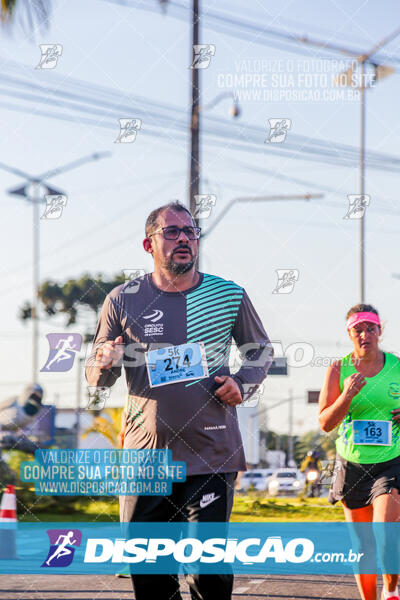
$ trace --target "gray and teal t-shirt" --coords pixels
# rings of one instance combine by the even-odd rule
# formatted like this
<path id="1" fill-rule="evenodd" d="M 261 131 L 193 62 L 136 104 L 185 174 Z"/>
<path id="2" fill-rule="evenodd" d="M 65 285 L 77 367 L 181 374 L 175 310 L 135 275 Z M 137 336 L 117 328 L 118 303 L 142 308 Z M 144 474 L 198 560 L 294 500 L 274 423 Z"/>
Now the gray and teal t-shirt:
<path id="1" fill-rule="evenodd" d="M 214 376 L 230 375 L 228 360 L 233 339 L 244 351 L 241 368 L 233 376 L 243 392 L 244 386 L 260 384 L 265 378 L 273 356 L 272 346 L 260 320 L 245 290 L 233 282 L 201 272 L 199 280 L 195 286 L 185 291 L 165 292 L 156 287 L 148 274 L 113 289 L 105 299 L 95 334 L 93 350 L 86 367 L 86 378 L 90 386 L 111 386 L 121 374 L 121 366 L 106 370 L 93 366 L 96 349 L 107 340 L 114 340 L 122 334 L 124 346 L 124 366 L 128 391 L 125 413 L 126 417 L 124 448 L 170 448 L 174 460 L 185 460 L 188 475 L 245 470 L 245 457 L 235 408 L 227 406 L 213 395 L 218 386 Z M 192 342 L 203 342 L 208 368 L 208 378 L 151 387 L 143 353 L 165 344 L 175 346 Z"/>

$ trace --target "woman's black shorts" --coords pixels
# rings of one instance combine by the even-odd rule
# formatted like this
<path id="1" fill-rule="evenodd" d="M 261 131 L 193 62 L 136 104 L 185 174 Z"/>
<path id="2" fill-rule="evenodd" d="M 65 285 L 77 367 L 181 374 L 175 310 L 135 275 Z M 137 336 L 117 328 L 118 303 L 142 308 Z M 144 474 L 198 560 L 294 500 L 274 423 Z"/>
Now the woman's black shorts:
<path id="1" fill-rule="evenodd" d="M 393 488 L 397 489 L 400 493 L 400 456 L 386 462 L 370 464 L 361 464 L 348 461 L 337 455 L 333 474 L 331 487 L 329 493 L 329 502 L 333 504 L 342 499 L 348 508 L 353 509 L 362 508 L 369 505 L 380 495 L 390 493 Z"/>

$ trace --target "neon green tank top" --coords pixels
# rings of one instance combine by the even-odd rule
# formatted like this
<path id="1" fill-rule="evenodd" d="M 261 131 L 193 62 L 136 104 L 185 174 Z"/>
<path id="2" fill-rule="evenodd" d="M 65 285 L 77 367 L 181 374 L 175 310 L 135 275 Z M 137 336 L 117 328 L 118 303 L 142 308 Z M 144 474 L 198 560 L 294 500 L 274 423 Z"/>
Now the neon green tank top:
<path id="1" fill-rule="evenodd" d="M 384 462 L 400 456 L 400 425 L 392 421 L 392 446 L 362 445 L 355 445 L 353 441 L 352 424 L 354 420 L 392 420 L 392 415 L 390 411 L 396 408 L 400 408 L 400 361 L 395 355 L 385 352 L 385 363 L 381 371 L 373 377 L 365 377 L 367 383 L 353 399 L 351 403 L 347 414 L 339 427 L 336 448 L 338 454 L 343 458 L 352 462 L 363 464 L 368 464 Z M 340 391 L 343 392 L 343 381 L 352 374 L 357 372 L 352 362 L 351 353 L 340 360 Z"/>

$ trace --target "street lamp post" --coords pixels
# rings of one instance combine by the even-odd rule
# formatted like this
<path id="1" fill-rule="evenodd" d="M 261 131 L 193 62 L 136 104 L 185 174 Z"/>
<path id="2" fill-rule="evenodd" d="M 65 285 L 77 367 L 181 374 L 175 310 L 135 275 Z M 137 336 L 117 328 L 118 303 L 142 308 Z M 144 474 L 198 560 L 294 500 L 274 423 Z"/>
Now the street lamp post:
<path id="1" fill-rule="evenodd" d="M 243 197 L 235 198 L 225 206 L 208 230 L 201 235 L 203 239 L 209 235 L 232 207 L 236 204 L 241 203 L 255 203 L 264 202 L 287 201 L 294 201 L 299 200 L 304 201 L 308 201 L 312 199 L 320 199 L 324 197 L 324 194 L 307 194 L 289 195 L 277 195 L 271 196 L 249 197 Z"/>
<path id="2" fill-rule="evenodd" d="M 363 201 L 365 194 L 365 155 L 366 151 L 365 147 L 366 135 L 366 91 L 371 85 L 367 87 L 366 78 L 366 63 L 377 50 L 380 47 L 390 39 L 388 38 L 374 47 L 369 53 L 358 57 L 354 64 L 344 73 L 339 76 L 337 80 L 340 85 L 353 85 L 353 73 L 358 64 L 360 67 L 360 84 L 358 88 L 360 95 L 360 197 Z M 365 302 L 365 246 L 366 212 L 365 210 L 360 218 L 360 303 Z M 375 80 L 385 77 L 393 72 L 391 68 L 380 65 L 374 64 Z M 398 34 L 397 32 L 390 37 Z"/>
<path id="3" fill-rule="evenodd" d="M 400 27 L 379 42 L 367 53 L 357 56 L 354 50 L 327 43 L 316 42 L 306 37 L 298 38 L 298 41 L 311 45 L 319 46 L 341 52 L 355 58 L 355 63 L 346 72 L 341 74 L 337 80 L 340 85 L 352 85 L 352 78 L 355 67 L 359 63 L 361 70 L 360 100 L 361 106 L 360 141 L 360 194 L 362 199 L 365 194 L 365 140 L 366 118 L 366 98 L 365 94 L 367 87 L 365 81 L 365 65 L 367 63 L 373 66 L 375 73 L 375 80 L 377 81 L 393 73 L 394 69 L 386 66 L 377 64 L 372 58 L 373 55 L 390 41 L 397 37 L 400 33 Z M 365 297 L 365 210 L 360 219 L 360 302 L 364 303 Z"/>
<path id="4" fill-rule="evenodd" d="M 32 381 L 36 383 L 38 372 L 38 339 L 39 335 L 38 318 L 38 309 L 40 274 L 40 219 L 39 208 L 40 204 L 44 202 L 44 195 L 64 195 L 64 192 L 49 185 L 45 180 L 78 167 L 85 163 L 95 161 L 111 155 L 110 151 L 93 154 L 76 160 L 61 167 L 57 167 L 38 176 L 34 176 L 15 168 L 0 162 L 0 169 L 4 170 L 25 179 L 26 183 L 21 186 L 7 190 L 9 194 L 23 197 L 33 205 L 33 292 L 32 311 L 31 315 L 32 321 Z"/>
<path id="5" fill-rule="evenodd" d="M 205 105 L 199 105 L 199 111 L 211 110 L 216 106 L 223 100 L 226 98 L 230 98 L 232 101 L 232 105 L 230 111 L 230 116 L 234 118 L 239 117 L 241 113 L 241 109 L 234 93 L 230 91 L 219 93 L 212 101 Z"/>

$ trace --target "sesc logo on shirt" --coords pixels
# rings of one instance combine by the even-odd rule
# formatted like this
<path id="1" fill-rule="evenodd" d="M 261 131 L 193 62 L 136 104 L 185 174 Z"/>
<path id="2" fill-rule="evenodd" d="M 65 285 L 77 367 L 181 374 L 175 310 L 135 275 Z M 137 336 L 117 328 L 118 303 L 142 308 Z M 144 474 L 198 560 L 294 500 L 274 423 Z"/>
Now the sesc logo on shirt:
<path id="1" fill-rule="evenodd" d="M 142 318 L 149 321 L 145 324 L 144 331 L 144 335 L 147 336 L 162 335 L 164 332 L 164 327 L 163 323 L 157 323 L 163 316 L 164 312 L 158 309 L 154 309 L 150 314 L 142 316 L 144 317 Z"/>
<path id="2" fill-rule="evenodd" d="M 400 397 L 400 387 L 398 383 L 396 382 L 392 382 L 389 384 L 388 395 L 396 400 L 398 400 Z"/>

